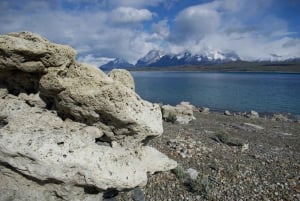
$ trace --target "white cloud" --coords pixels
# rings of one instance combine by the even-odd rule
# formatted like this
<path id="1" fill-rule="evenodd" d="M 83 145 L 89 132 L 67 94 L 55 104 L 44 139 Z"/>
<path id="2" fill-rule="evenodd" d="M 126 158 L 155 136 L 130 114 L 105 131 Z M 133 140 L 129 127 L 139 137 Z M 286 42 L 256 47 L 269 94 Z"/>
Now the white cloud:
<path id="1" fill-rule="evenodd" d="M 177 40 L 182 42 L 194 40 L 196 41 L 201 39 L 207 34 L 209 34 L 216 31 L 219 26 L 220 22 L 220 16 L 218 12 L 205 6 L 201 5 L 197 6 L 193 6 L 185 9 L 179 13 L 175 19 L 175 25 L 174 36 Z"/>
<path id="2" fill-rule="evenodd" d="M 174 23 L 174 27 L 171 31 L 171 35 L 168 48 L 175 53 L 179 51 L 189 50 L 195 53 L 201 53 L 208 50 L 229 51 L 234 51 L 244 59 L 250 60 L 261 59 L 271 59 L 299 57 L 300 53 L 299 45 L 291 46 L 291 41 L 293 41 L 291 37 L 294 33 L 288 32 L 288 25 L 286 21 L 280 18 L 273 16 L 268 10 L 274 0 L 256 0 L 256 2 L 244 0 L 216 0 L 209 3 L 189 7 L 181 11 L 176 17 Z M 281 55 L 281 57 L 277 57 L 273 55 Z"/>
<path id="3" fill-rule="evenodd" d="M 145 9 L 138 9 L 130 7 L 118 7 L 111 12 L 110 17 L 113 23 L 121 23 L 119 24 L 126 23 L 124 24 L 131 23 L 136 23 L 144 21 L 151 20 L 152 18 L 152 14 L 149 10 Z"/>
<path id="4" fill-rule="evenodd" d="M 285 58 L 299 56 L 300 46 L 299 38 L 292 38 L 296 34 L 289 32 L 289 23 L 270 12 L 270 6 L 274 0 L 215 0 L 208 3 L 189 7 L 182 10 L 173 19 L 163 18 L 158 11 L 164 9 L 167 4 L 171 5 L 177 0 L 77 0 L 55 0 L 51 1 L 43 0 L 29 0 L 25 3 L 21 0 L 1 0 L 0 5 L 0 34 L 15 31 L 22 31 L 27 30 L 41 34 L 53 42 L 70 45 L 77 50 L 79 60 L 97 65 L 109 58 L 120 57 L 133 63 L 152 49 L 159 49 L 176 53 L 186 50 L 198 53 L 211 49 L 223 51 L 233 51 L 247 59 L 268 58 L 272 55 L 281 55 Z M 154 10 L 154 6 L 163 8 Z M 62 2 L 67 3 L 67 4 L 63 7 Z"/>
<path id="5" fill-rule="evenodd" d="M 159 36 L 159 37 L 163 38 L 167 38 L 169 36 L 170 32 L 168 22 L 169 21 L 165 19 L 163 20 L 162 20 L 158 22 L 153 24 L 152 27 L 153 32 Z"/>
<path id="6" fill-rule="evenodd" d="M 83 10 L 79 12 L 66 12 L 60 9 L 50 9 L 51 5 L 50 4 L 48 9 L 38 10 L 25 10 L 13 9 L 8 6 L 5 12 L 0 12 L 0 33 L 6 33 L 14 31 L 23 31 L 25 30 L 38 33 L 49 39 L 50 41 L 63 44 L 67 44 L 73 47 L 78 52 L 80 60 L 85 62 L 89 61 L 98 65 L 102 57 L 107 57 L 111 58 L 118 57 L 123 58 L 133 63 L 138 59 L 143 56 L 149 51 L 154 48 L 158 48 L 158 46 L 154 40 L 152 34 L 141 30 L 134 29 L 130 26 L 112 26 L 111 19 L 111 12 L 104 10 Z M 122 16 L 123 20 L 125 18 L 127 22 L 137 20 L 141 20 L 149 18 L 151 14 L 149 11 L 142 9 L 140 10 L 134 9 L 136 12 L 134 16 L 126 17 Z"/>

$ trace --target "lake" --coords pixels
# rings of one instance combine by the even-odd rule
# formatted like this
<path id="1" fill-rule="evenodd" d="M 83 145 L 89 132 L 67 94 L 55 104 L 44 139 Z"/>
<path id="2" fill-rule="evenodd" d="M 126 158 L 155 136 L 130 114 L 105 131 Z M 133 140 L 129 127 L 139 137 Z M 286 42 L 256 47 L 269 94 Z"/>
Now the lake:
<path id="1" fill-rule="evenodd" d="M 235 111 L 247 111 L 254 110 L 260 112 L 275 113 L 275 112 L 296 114 L 300 114 L 300 74 L 276 73 L 218 73 L 196 72 L 131 72 L 135 80 L 136 86 L 136 92 L 143 98 L 152 102 L 175 105 L 182 101 L 188 101 L 194 105 L 208 107 L 214 110 L 222 111 L 226 110 Z"/>

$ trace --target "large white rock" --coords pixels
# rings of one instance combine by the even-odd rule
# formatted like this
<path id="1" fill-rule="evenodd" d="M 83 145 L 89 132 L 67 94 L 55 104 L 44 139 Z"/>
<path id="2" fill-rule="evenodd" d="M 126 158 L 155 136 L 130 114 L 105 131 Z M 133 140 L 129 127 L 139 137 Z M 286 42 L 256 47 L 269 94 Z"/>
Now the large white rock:
<path id="1" fill-rule="evenodd" d="M 59 201 L 63 200 L 78 201 L 102 201 L 103 193 L 97 193 L 92 192 L 93 188 L 92 187 L 88 188 L 88 187 L 85 188 L 77 186 L 72 186 L 65 184 L 49 180 L 47 181 L 39 181 L 34 178 L 26 177 L 20 174 L 15 170 L 10 167 L 0 165 L 0 201 L 10 201 L 8 200 L 16 201 L 40 201 L 44 200 L 49 201 Z M 86 193 L 86 191 L 90 191 L 92 193 Z"/>
<path id="2" fill-rule="evenodd" d="M 100 200 L 100 194 L 105 191 L 129 189 L 145 185 L 147 181 L 147 174 L 176 168 L 177 163 L 151 147 L 145 146 L 148 140 L 163 133 L 161 110 L 158 105 L 143 100 L 133 91 L 134 83 L 130 81 L 130 73 L 122 70 L 122 75 L 129 75 L 123 81 L 118 74 L 112 78 L 94 67 L 87 64 L 80 64 L 75 61 L 76 52 L 70 47 L 51 43 L 40 36 L 27 32 L 0 35 L 0 171 L 5 174 L 0 174 L 0 199 L 4 200 L 9 199 L 13 196 L 17 199 L 23 195 L 23 200 Z"/>
<path id="3" fill-rule="evenodd" d="M 86 123 L 90 125 L 94 125 L 104 130 L 104 133 L 108 139 L 117 141 L 126 145 L 139 143 L 149 136 L 157 136 L 161 135 L 163 131 L 161 118 L 162 118 L 159 105 L 142 100 L 135 92 L 118 81 L 114 81 L 99 70 L 86 64 L 72 65 L 61 74 L 55 71 L 51 71 L 42 77 L 40 82 L 41 90 L 41 96 L 53 103 L 58 112 L 63 114 L 67 117 L 73 118 L 78 121 Z"/>
<path id="4" fill-rule="evenodd" d="M 24 72 L 36 73 L 39 72 L 46 72 L 48 67 L 65 67 L 69 65 L 75 61 L 75 57 L 76 53 L 72 48 L 68 46 L 51 43 L 46 39 L 36 34 L 28 32 L 20 32 L 16 33 L 10 33 L 6 35 L 0 35 L 0 48 L 2 52 L 0 55 L 0 69 L 11 70 L 20 70 Z"/>
<path id="5" fill-rule="evenodd" d="M 42 181 L 52 181 L 60 182 L 74 186 L 94 186 L 100 190 L 105 190 L 111 188 L 120 190 L 132 188 L 145 185 L 147 180 L 147 172 L 152 173 L 171 169 L 176 166 L 176 162 L 168 158 L 153 148 L 147 147 L 141 147 L 134 149 L 115 145 L 111 146 L 98 145 L 96 142 L 102 133 L 92 129 L 84 124 L 68 120 L 64 121 L 57 116 L 55 112 L 36 107 L 32 107 L 19 98 L 9 95 L 4 99 L 0 99 L 0 116 L 5 119 L 6 124 L 1 124 L 0 133 L 0 161 L 8 164 L 22 174 L 27 175 Z"/>
<path id="6" fill-rule="evenodd" d="M 127 70 L 119 70 L 111 73 L 112 79 L 98 69 L 87 64 L 80 64 L 75 62 L 76 52 L 71 47 L 52 43 L 45 39 L 37 35 L 27 32 L 21 32 L 0 36 L 0 83 L 5 84 L 10 91 L 16 94 L 21 92 L 30 93 L 39 93 L 48 106 L 56 110 L 61 117 L 74 119 L 74 120 L 98 127 L 104 131 L 106 140 L 112 141 L 113 140 L 128 146 L 139 144 L 148 137 L 161 135 L 163 132 L 161 117 L 161 112 L 159 106 L 143 100 L 130 88 L 134 87 L 133 79 Z"/>

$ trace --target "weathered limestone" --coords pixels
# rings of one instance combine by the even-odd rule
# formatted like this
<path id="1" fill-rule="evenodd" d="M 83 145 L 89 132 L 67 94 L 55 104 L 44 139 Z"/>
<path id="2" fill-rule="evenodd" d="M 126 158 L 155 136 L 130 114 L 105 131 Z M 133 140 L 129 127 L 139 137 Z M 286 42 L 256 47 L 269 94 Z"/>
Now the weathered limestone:
<path id="1" fill-rule="evenodd" d="M 115 81 L 107 76 L 101 71 L 87 64 L 79 64 L 74 62 L 75 58 L 75 52 L 71 47 L 54 44 L 39 36 L 27 32 L 23 33 L 16 33 L 5 35 L 0 38 L 1 50 L 0 65 L 2 80 L 9 90 L 15 93 L 23 92 L 32 93 L 40 91 L 40 95 L 45 102 L 50 106 L 56 109 L 60 115 L 64 118 L 68 117 L 87 124 L 96 126 L 104 130 L 105 137 L 110 140 L 115 140 L 125 144 L 129 141 L 135 141 L 140 142 L 149 136 L 159 136 L 163 131 L 159 106 L 143 100 L 131 89 L 133 85 L 133 81 L 129 81 L 132 77 L 123 71 L 117 71 L 111 73 L 114 79 L 121 80 L 121 75 L 126 75 L 123 81 Z M 36 67 L 37 63 L 41 64 L 39 68 Z M 125 87 L 123 83 L 128 83 Z M 26 64 L 31 61 L 30 65 Z"/>
<path id="2" fill-rule="evenodd" d="M 191 121 L 195 119 L 195 118 L 193 115 L 193 110 L 196 108 L 188 102 L 181 102 L 181 103 L 175 106 L 176 107 L 169 105 L 164 105 L 160 108 L 162 108 L 163 119 L 167 121 L 171 121 L 176 122 L 180 124 L 187 124 Z"/>
<path id="3" fill-rule="evenodd" d="M 125 86 L 133 90 L 134 92 L 135 88 L 135 85 L 134 80 L 132 76 L 127 70 L 121 69 L 114 69 L 110 72 L 109 72 L 108 76 L 112 78 L 114 81 L 118 81 L 122 83 Z"/>
<path id="4" fill-rule="evenodd" d="M 80 64 L 75 62 L 75 51 L 70 47 L 51 43 L 40 36 L 28 32 L 0 35 L 0 170 L 12 176 L 0 175 L 0 192 L 8 192 L 2 196 L 28 196 L 28 200 L 99 200 L 100 193 L 114 189 L 118 190 L 129 189 L 145 185 L 147 180 L 147 173 L 153 173 L 159 171 L 165 171 L 176 167 L 177 163 L 155 149 L 145 145 L 150 138 L 163 134 L 162 117 L 159 106 L 143 100 L 133 91 L 134 87 L 133 79 L 127 71 L 119 70 L 111 73 L 109 77 L 99 70 L 87 64 Z M 41 193 L 33 192 L 37 182 L 45 185 L 37 188 Z M 16 184 L 10 178 L 22 177 L 20 184 Z M 12 185 L 5 185 L 4 181 Z"/>
<path id="5" fill-rule="evenodd" d="M 132 140 L 140 142 L 149 136 L 158 136 L 163 132 L 162 128 L 162 124 L 159 120 L 161 117 L 161 113 L 159 110 L 159 106 L 142 100 L 136 93 L 119 82 L 115 82 L 99 70 L 85 64 L 71 66 L 62 73 L 51 71 L 42 77 L 40 82 L 41 88 L 41 97 L 47 102 L 53 103 L 58 112 L 68 117 L 73 118 L 78 121 L 97 126 L 103 130 L 106 138 L 124 143 L 128 141 L 132 145 Z"/>
<path id="6" fill-rule="evenodd" d="M 46 72 L 48 67 L 66 67 L 74 62 L 76 53 L 73 49 L 68 46 L 56 44 L 51 43 L 47 40 L 38 35 L 27 32 L 23 32 L 19 33 L 12 33 L 5 35 L 1 35 L 0 40 L 1 49 L 0 62 L 0 70 L 21 70 L 22 72 L 35 73 L 42 72 Z"/>

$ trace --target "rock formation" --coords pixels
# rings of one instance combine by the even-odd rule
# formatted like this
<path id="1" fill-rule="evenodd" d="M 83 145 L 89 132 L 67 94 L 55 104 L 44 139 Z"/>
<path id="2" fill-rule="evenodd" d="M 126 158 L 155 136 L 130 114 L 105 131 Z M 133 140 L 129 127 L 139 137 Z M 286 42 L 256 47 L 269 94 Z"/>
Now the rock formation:
<path id="1" fill-rule="evenodd" d="M 76 52 L 70 47 L 51 43 L 47 40 L 37 35 L 27 32 L 0 35 L 0 200 L 14 198 L 20 200 L 101 200 L 104 194 L 145 185 L 147 181 L 147 173 L 153 173 L 159 171 L 165 171 L 176 167 L 177 163 L 150 146 L 146 146 L 149 139 L 163 134 L 161 110 L 159 106 L 143 100 L 133 91 L 134 83 L 130 74 L 125 71 L 112 72 L 109 77 L 101 71 L 87 64 L 80 64 L 75 61 Z"/>
<path id="2" fill-rule="evenodd" d="M 162 108 L 163 119 L 167 121 L 175 122 L 181 124 L 187 124 L 191 121 L 195 119 L 194 115 L 193 114 L 193 110 L 196 108 L 188 102 L 181 102 L 181 103 L 175 106 L 176 107 L 169 105 L 164 105 L 160 108 Z"/>

